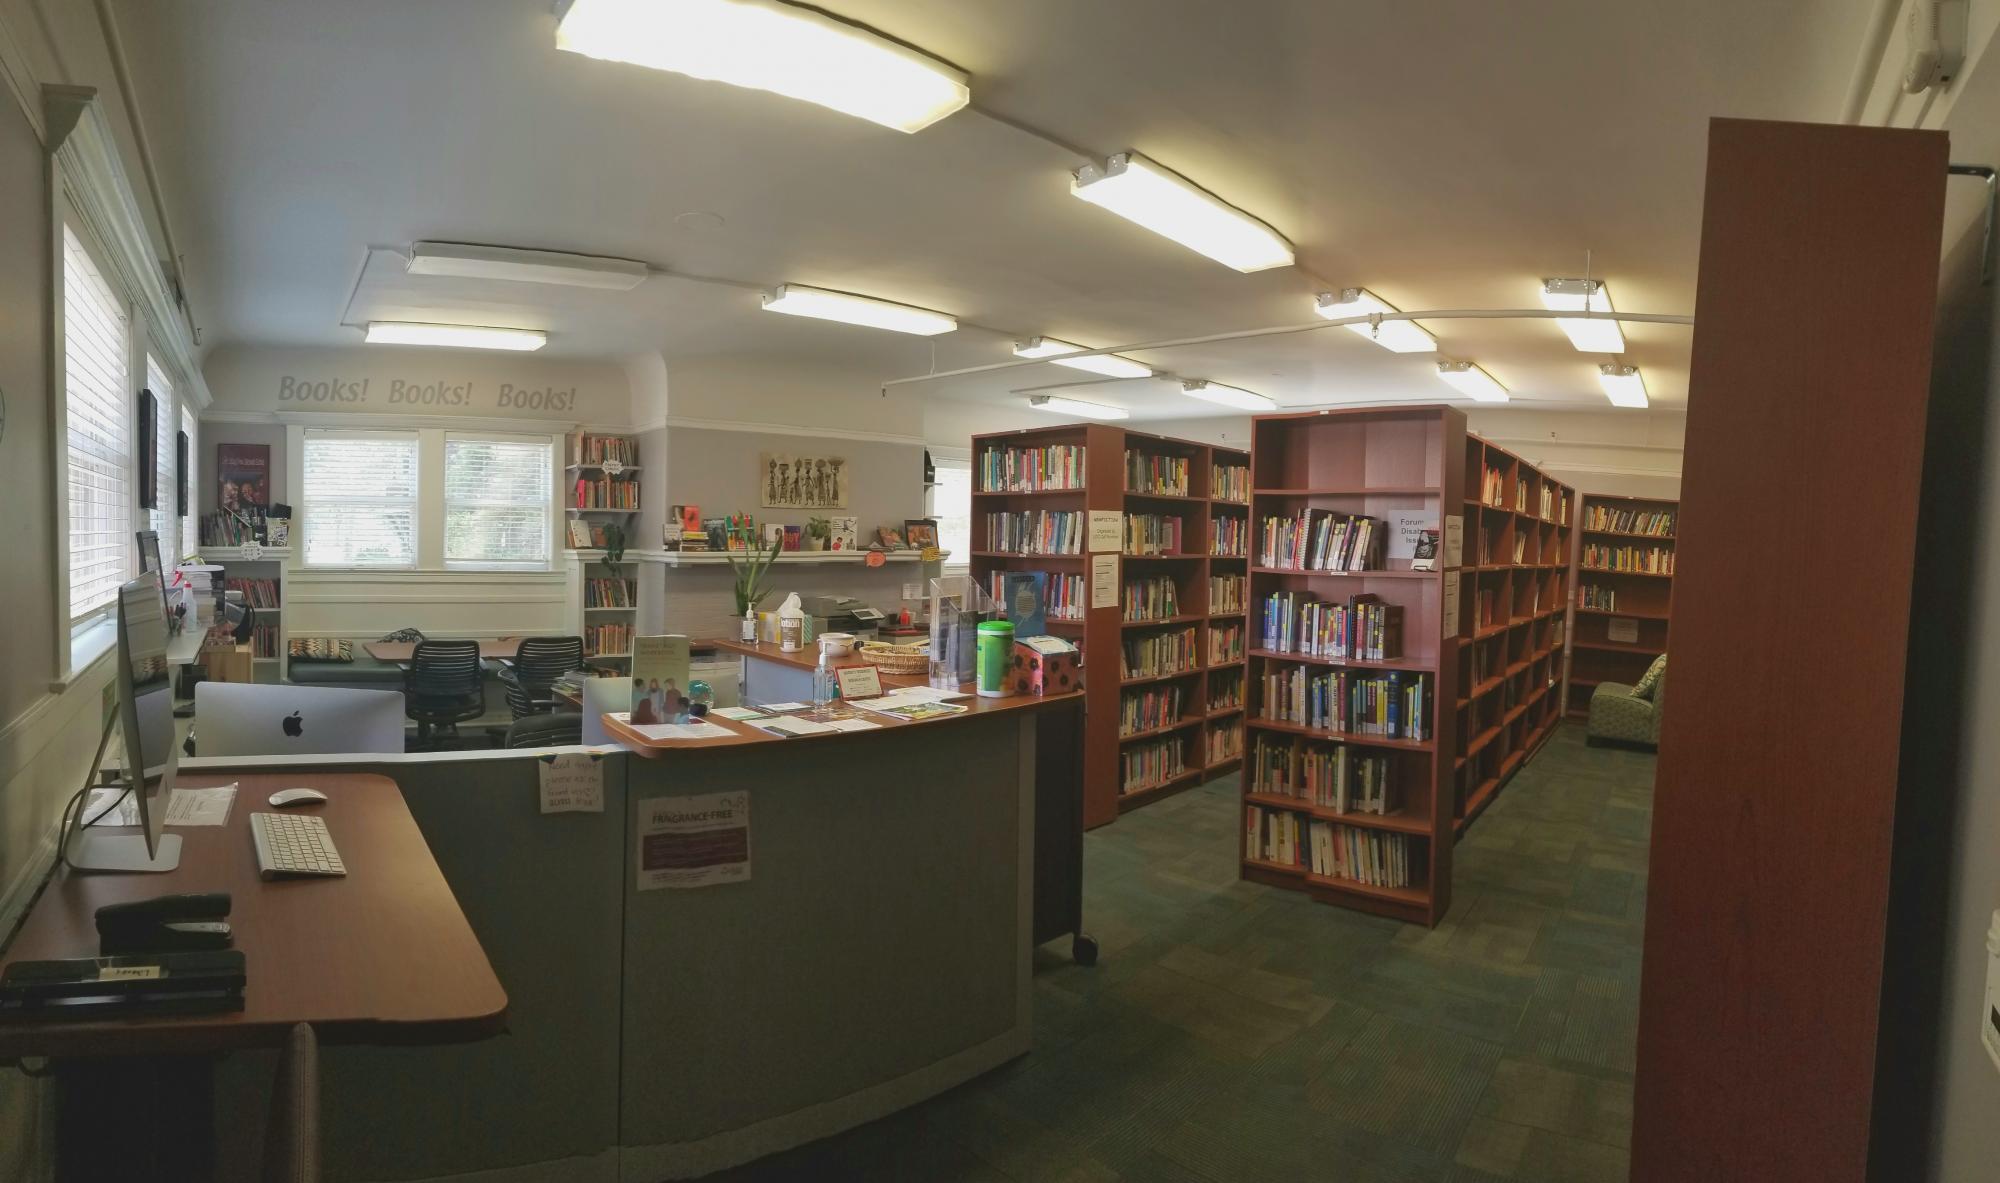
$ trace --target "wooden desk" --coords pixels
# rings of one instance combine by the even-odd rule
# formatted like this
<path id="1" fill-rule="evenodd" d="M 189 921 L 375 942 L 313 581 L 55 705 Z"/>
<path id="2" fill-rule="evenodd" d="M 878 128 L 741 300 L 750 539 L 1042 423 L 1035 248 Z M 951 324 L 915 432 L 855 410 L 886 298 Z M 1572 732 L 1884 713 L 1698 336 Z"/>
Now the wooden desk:
<path id="1" fill-rule="evenodd" d="M 368 655 L 378 661 L 397 664 L 410 663 L 414 658 L 415 642 L 389 642 L 377 641 L 364 643 L 363 648 Z M 511 660 L 516 656 L 522 637 L 507 637 L 503 638 L 479 640 L 479 655 L 484 660 Z"/>
<path id="2" fill-rule="evenodd" d="M 455 1042 L 483 1038 L 504 1031 L 508 999 L 393 781 L 378 775 L 299 772 L 240 776 L 237 797 L 225 826 L 173 828 L 183 841 L 180 867 L 166 874 L 77 874 L 59 867 L 30 911 L 1 962 L 96 956 L 95 908 L 170 893 L 230 891 L 235 944 L 246 956 L 245 1007 L 241 1012 L 136 1018 L 79 1023 L 20 1022 L 0 1024 L 0 1057 L 181 1054 L 280 1045 L 293 1023 L 311 1023 L 322 1042 L 375 1043 Z M 294 786 L 315 787 L 330 798 L 324 805 L 303 807 L 321 815 L 350 873 L 341 878 L 260 880 L 247 814 L 269 811 L 269 794 Z M 199 774 L 180 781 L 185 788 L 228 784 L 231 777 Z"/>

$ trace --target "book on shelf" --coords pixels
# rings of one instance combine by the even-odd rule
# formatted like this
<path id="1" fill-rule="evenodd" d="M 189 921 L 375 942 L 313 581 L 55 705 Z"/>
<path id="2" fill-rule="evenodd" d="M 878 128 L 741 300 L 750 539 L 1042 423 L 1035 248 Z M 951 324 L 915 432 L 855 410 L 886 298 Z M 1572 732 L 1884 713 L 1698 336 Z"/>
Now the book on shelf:
<path id="1" fill-rule="evenodd" d="M 1048 574 L 1040 571 L 1008 571 L 995 573 L 998 591 L 994 598 L 1013 627 L 1013 636 L 1018 639 L 1046 634 Z"/>
<path id="2" fill-rule="evenodd" d="M 1293 867 L 1302 865 L 1302 818 L 1299 814 L 1252 804 L 1246 807 L 1245 840 L 1244 857 L 1250 861 Z"/>
<path id="3" fill-rule="evenodd" d="M 584 625 L 585 657 L 603 657 L 627 655 L 631 649 L 633 629 L 629 623 L 596 623 Z"/>
<path id="4" fill-rule="evenodd" d="M 1585 543 L 1581 549 L 1579 566 L 1586 569 L 1616 572 L 1672 575 L 1675 567 L 1675 551 L 1669 547 L 1654 546 L 1643 548 L 1637 545 L 1609 545 Z"/>
<path id="5" fill-rule="evenodd" d="M 1209 609 L 1211 614 L 1240 613 L 1246 610 L 1248 581 L 1245 575 L 1238 573 L 1210 574 L 1209 581 Z"/>
<path id="6" fill-rule="evenodd" d="M 1125 620 L 1135 622 L 1170 619 L 1180 615 L 1177 586 L 1173 578 L 1167 575 L 1155 575 L 1125 580 L 1123 587 L 1123 605 Z"/>
<path id="7" fill-rule="evenodd" d="M 1212 470 L 1210 496 L 1214 499 L 1242 503 L 1250 499 L 1250 471 L 1247 464 L 1229 464 L 1217 463 Z"/>
<path id="8" fill-rule="evenodd" d="M 1527 539 L 1525 535 L 1517 534 L 1514 539 L 1513 544 L 1512 562 L 1517 565 L 1522 564 L 1525 558 L 1525 550 Z"/>
<path id="9" fill-rule="evenodd" d="M 1121 642 L 1121 677 L 1125 679 L 1162 676 L 1188 672 L 1200 668 L 1196 629 L 1192 625 L 1183 628 L 1127 638 Z"/>
<path id="10" fill-rule="evenodd" d="M 1387 738 L 1419 741 L 1429 739 L 1429 676 L 1405 671 L 1369 672 L 1289 667 L 1267 669 L 1263 677 L 1260 718 L 1313 729 Z"/>
<path id="11" fill-rule="evenodd" d="M 1326 510 L 1309 508 L 1292 517 L 1266 517 L 1262 524 L 1261 566 L 1297 570 L 1362 571 L 1381 568 L 1384 533 L 1380 520 L 1367 516 L 1342 514 Z"/>
<path id="12" fill-rule="evenodd" d="M 1612 532 L 1668 538 L 1674 536 L 1677 515 L 1674 511 L 1623 509 L 1601 504 L 1593 504 L 1586 512 L 1583 524 L 1585 530 Z"/>
<path id="13" fill-rule="evenodd" d="M 978 462 L 979 492 L 1033 492 L 1084 488 L 1086 474 L 1086 451 L 1083 445 L 1056 444 L 1037 447 L 1005 446 L 988 447 L 980 452 Z"/>
<path id="14" fill-rule="evenodd" d="M 1123 520 L 1124 532 L 1121 550 L 1128 555 L 1184 554 L 1182 520 L 1179 516 L 1151 513 L 1126 513 Z"/>
<path id="15" fill-rule="evenodd" d="M 627 467 L 635 466 L 638 462 L 637 441 L 629 437 L 591 433 L 580 433 L 572 439 L 571 464 L 578 466 L 612 464 Z"/>
<path id="16" fill-rule="evenodd" d="M 1212 670 L 1208 679 L 1208 710 L 1212 712 L 1243 707 L 1243 695 L 1246 673 L 1242 667 Z"/>
<path id="17" fill-rule="evenodd" d="M 583 509 L 638 509 L 640 495 L 639 484 L 636 479 L 606 477 L 595 478 L 580 477 L 574 482 L 572 508 Z"/>
<path id="18" fill-rule="evenodd" d="M 597 608 L 631 608 L 635 606 L 636 593 L 634 580 L 623 578 L 600 578 L 594 577 L 583 580 L 585 606 Z"/>
<path id="19" fill-rule="evenodd" d="M 1617 594 L 1615 589 L 1599 585 L 1583 584 L 1578 588 L 1578 607 L 1588 609 L 1603 611 L 1616 611 Z"/>
<path id="20" fill-rule="evenodd" d="M 1084 577 L 1080 574 L 1033 572 L 1043 578 L 1042 593 L 1044 628 L 1047 620 L 1081 621 L 1083 617 L 1086 602 Z M 986 590 L 998 603 L 1007 603 L 1007 576 L 1030 573 L 993 571 L 988 574 Z M 1016 636 L 1033 635 L 1021 633 L 1017 627 Z"/>
<path id="21" fill-rule="evenodd" d="M 1370 661 L 1392 661 L 1402 657 L 1403 607 L 1382 602 L 1376 594 L 1350 596 L 1344 603 L 1323 600 L 1291 590 L 1272 593 L 1263 599 L 1261 648 L 1270 651 L 1330 659 Z"/>
<path id="22" fill-rule="evenodd" d="M 994 552 L 1018 554 L 1067 555 L 1081 554 L 1086 530 L 1084 514 L 1078 511 L 1033 511 L 995 512 L 986 515 L 986 549 Z"/>
<path id="23" fill-rule="evenodd" d="M 1124 488 L 1127 492 L 1181 496 L 1188 496 L 1190 489 L 1191 462 L 1187 457 L 1147 452 L 1143 450 L 1127 448 L 1124 454 L 1125 467 Z"/>
<path id="24" fill-rule="evenodd" d="M 1205 763 L 1212 765 L 1227 760 L 1239 758 L 1243 753 L 1244 730 L 1240 718 L 1212 722 L 1205 731 Z"/>
<path id="25" fill-rule="evenodd" d="M 1225 514 L 1211 515 L 1211 530 L 1210 555 L 1222 557 L 1241 557 L 1247 555 L 1249 540 L 1249 525 L 1247 517 Z"/>
<path id="26" fill-rule="evenodd" d="M 1208 661 L 1211 666 L 1226 665 L 1244 661 L 1246 654 L 1247 627 L 1241 623 L 1234 622 L 1225 624 L 1211 625 L 1208 631 L 1209 639 L 1209 652 Z"/>
<path id="27" fill-rule="evenodd" d="M 252 608 L 264 611 L 275 611 L 281 608 L 278 584 L 275 579 L 225 578 L 224 591 L 242 592 L 245 603 Z"/>
<path id="28" fill-rule="evenodd" d="M 1122 691 L 1120 706 L 1120 738 L 1162 728 L 1180 720 L 1185 706 L 1185 686 L 1175 683 L 1161 684 Z"/>
<path id="29" fill-rule="evenodd" d="M 1411 878 L 1408 854 L 1409 837 L 1403 834 L 1382 832 L 1315 819 L 1309 823 L 1310 871 L 1323 878 L 1347 880 L 1368 886 L 1399 888 L 1409 888 Z"/>
<path id="30" fill-rule="evenodd" d="M 1486 505 L 1496 507 L 1502 506 L 1505 481 L 1504 473 L 1498 468 L 1489 466 L 1484 469 L 1479 500 Z"/>
<path id="31" fill-rule="evenodd" d="M 1246 772 L 1251 792 L 1263 795 L 1293 797 L 1336 812 L 1384 815 L 1401 809 L 1400 794 L 1393 775 L 1394 757 L 1370 752 L 1346 744 L 1313 742 L 1294 737 L 1262 733 L 1254 740 Z"/>
<path id="32" fill-rule="evenodd" d="M 1171 735 L 1164 738 L 1127 745 L 1120 752 L 1120 794 L 1156 786 L 1186 774 L 1185 747 L 1182 735 Z"/>

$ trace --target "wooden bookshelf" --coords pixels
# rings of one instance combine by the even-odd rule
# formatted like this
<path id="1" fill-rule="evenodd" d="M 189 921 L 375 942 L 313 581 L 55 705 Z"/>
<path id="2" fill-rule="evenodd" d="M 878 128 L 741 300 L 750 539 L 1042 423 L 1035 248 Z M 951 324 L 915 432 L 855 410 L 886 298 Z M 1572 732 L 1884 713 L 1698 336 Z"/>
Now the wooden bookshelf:
<path id="1" fill-rule="evenodd" d="M 640 540 L 630 536 L 640 503 L 642 470 L 636 437 L 628 434 L 580 432 L 569 437 L 569 461 L 565 468 L 565 547 L 572 555 L 567 583 L 572 625 L 584 640 L 586 660 L 596 666 L 620 670 L 628 660 L 638 621 L 638 568 L 635 560 L 610 561 L 603 556 L 601 530 L 613 523 L 627 532 L 626 547 L 637 549 Z M 590 546 L 577 537 L 578 529 L 591 531 Z"/>
<path id="2" fill-rule="evenodd" d="M 1455 630 L 1460 651 L 1454 708 L 1455 731 L 1464 738 L 1450 771 L 1456 832 L 1462 832 L 1553 733 L 1561 713 L 1574 524 L 1581 505 L 1576 491 L 1510 451 L 1469 435 L 1463 453 L 1466 570 L 1461 577 L 1461 617 Z"/>
<path id="3" fill-rule="evenodd" d="M 1239 849 L 1243 879 L 1304 892 L 1318 900 L 1411 922 L 1435 925 L 1449 908 L 1453 809 L 1452 788 L 1459 736 L 1449 695 L 1458 684 L 1461 645 L 1445 626 L 1446 581 L 1462 577 L 1454 570 L 1416 571 L 1386 543 L 1357 570 L 1302 569 L 1267 547 L 1264 522 L 1306 518 L 1314 534 L 1323 514 L 1374 518 L 1388 534 L 1397 515 L 1426 518 L 1442 531 L 1448 518 L 1467 514 L 1464 455 L 1468 445 L 1463 412 L 1443 405 L 1257 416 L 1253 424 L 1249 634 L 1255 639 L 1247 673 L 1247 729 Z M 1426 726 L 1422 734 L 1362 734 L 1338 720 L 1295 720 L 1274 687 L 1296 678 L 1393 679 L 1401 702 L 1408 687 L 1420 685 Z M 1299 601 L 1311 600 L 1348 610 L 1363 596 L 1400 617 L 1400 645 L 1376 658 L 1332 661 L 1306 656 L 1296 630 Z M 1330 876 L 1314 870 L 1310 844 L 1313 825 L 1341 828 L 1361 841 L 1394 844 L 1393 869 L 1404 873 L 1385 880 Z M 1309 758 L 1323 770 L 1345 764 L 1352 784 L 1369 769 L 1389 786 L 1384 813 L 1357 807 L 1352 793 L 1345 811 L 1306 784 Z M 1262 818 L 1297 827 L 1304 848 L 1289 864 L 1272 858 L 1251 826 Z M 1272 596 L 1291 594 L 1292 644 L 1265 634 Z"/>
<path id="4" fill-rule="evenodd" d="M 1635 683 L 1655 657 L 1666 651 L 1679 511 L 1678 500 L 1590 493 L 1582 495 L 1574 550 L 1575 614 L 1570 636 L 1569 674 L 1564 692 L 1566 714 L 1584 719 L 1594 688 L 1603 681 Z M 1623 570 L 1606 567 L 1600 547 L 1629 567 Z"/>
<path id="5" fill-rule="evenodd" d="M 1078 643 L 1085 663 L 1085 826 L 1096 826 L 1237 766 L 1241 759 L 1247 620 L 1240 608 L 1212 596 L 1212 580 L 1235 578 L 1248 592 L 1247 554 L 1212 554 L 1235 522 L 1234 537 L 1247 538 L 1249 452 L 1085 422 L 973 436 L 972 574 L 988 586 L 1003 571 L 1043 571 L 1051 583 L 1068 578 L 1081 596 L 1073 618 L 1058 618 L 1051 596 L 1050 632 Z M 1090 608 L 1089 512 L 1110 511 L 1120 515 L 1119 592 L 1114 606 Z M 1009 452 L 1057 447 L 1074 449 L 1082 465 L 1056 488 L 1024 479 L 1011 487 L 996 487 L 992 465 Z M 1006 537 L 992 514 L 1076 514 L 1066 520 L 1077 535 L 1060 553 L 1039 553 L 1041 543 Z M 1126 672 L 1126 651 L 1170 638 L 1192 641 L 1192 661 L 1183 667 Z M 1185 483 L 1127 488 L 1127 452 L 1183 464 Z M 1136 619 L 1126 609 L 1126 585 L 1137 581 L 1173 588 L 1173 613 Z M 1149 695 L 1172 695 L 1173 717 L 1143 728 L 1125 728 L 1125 703 Z M 1165 768 L 1126 775 L 1125 757 L 1154 749 L 1169 753 Z M 1134 525 L 1155 527 L 1135 538 Z M 1236 479 L 1218 479 L 1218 464 Z"/>

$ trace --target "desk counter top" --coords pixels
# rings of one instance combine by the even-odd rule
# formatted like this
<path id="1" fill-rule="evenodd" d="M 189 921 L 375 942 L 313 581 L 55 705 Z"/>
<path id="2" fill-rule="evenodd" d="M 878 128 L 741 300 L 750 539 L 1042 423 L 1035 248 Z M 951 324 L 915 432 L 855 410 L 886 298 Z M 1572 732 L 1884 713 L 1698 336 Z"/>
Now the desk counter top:
<path id="1" fill-rule="evenodd" d="M 653 756 L 669 750 L 725 749 L 760 743 L 816 741 L 863 737 L 887 730 L 948 725 L 956 721 L 1013 712 L 1032 711 L 1081 699 L 1081 692 L 1041 696 L 1019 695 L 1002 698 L 980 698 L 968 683 L 960 688 L 967 696 L 951 702 L 968 708 L 965 712 L 916 722 L 864 711 L 852 712 L 880 726 L 873 730 L 789 738 L 775 735 L 752 725 L 711 716 L 709 721 L 733 733 L 727 738 L 704 740 L 666 740 L 649 738 L 615 716 L 605 716 L 606 731 L 640 755 Z M 817 650 L 806 653 L 785 653 L 776 645 L 750 644 L 713 638 L 697 644 L 722 653 L 780 663 L 808 671 L 816 668 Z M 925 677 L 882 674 L 881 681 L 885 691 L 928 685 Z M 864 664 L 857 657 L 842 664 Z"/>
<path id="2" fill-rule="evenodd" d="M 0 962 L 97 956 L 94 911 L 101 906 L 173 893 L 230 892 L 235 946 L 246 956 L 245 1008 L 238 1012 L 140 1017 L 80 1022 L 26 1020 L 0 1023 L 0 1056 L 179 1053 L 280 1045 L 294 1022 L 311 1022 L 323 1043 L 454 1043 L 504 1031 L 508 999 L 393 780 L 378 775 L 303 771 L 233 777 L 193 773 L 178 780 L 183 788 L 238 784 L 237 796 L 224 826 L 172 827 L 183 843 L 180 865 L 164 874 L 80 874 L 58 867 Z M 349 873 L 337 878 L 259 879 L 247 814 L 272 811 L 267 799 L 275 790 L 304 784 L 320 789 L 329 801 L 309 810 L 323 818 Z"/>

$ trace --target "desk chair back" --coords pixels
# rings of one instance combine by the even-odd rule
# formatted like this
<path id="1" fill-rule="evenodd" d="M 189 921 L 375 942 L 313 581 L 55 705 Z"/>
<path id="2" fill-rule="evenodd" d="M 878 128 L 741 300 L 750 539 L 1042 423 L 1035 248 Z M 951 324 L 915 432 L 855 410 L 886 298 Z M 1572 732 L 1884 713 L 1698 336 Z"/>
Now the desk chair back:
<path id="1" fill-rule="evenodd" d="M 521 641 L 511 670 L 503 675 L 509 706 L 515 719 L 551 712 L 555 705 L 550 689 L 552 683 L 566 673 L 583 667 L 583 640 L 578 636 L 562 637 L 531 637 Z"/>
<path id="2" fill-rule="evenodd" d="M 417 643 L 404 678 L 407 716 L 419 724 L 420 737 L 427 738 L 431 727 L 455 727 L 457 723 L 477 718 L 484 713 L 483 673 L 477 640 L 427 640 Z"/>
<path id="3" fill-rule="evenodd" d="M 582 716 L 574 711 L 531 715 L 518 719 L 507 730 L 503 746 L 509 749 L 564 746 L 581 744 Z"/>

